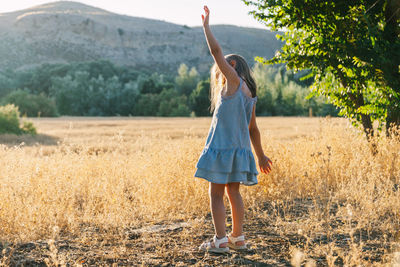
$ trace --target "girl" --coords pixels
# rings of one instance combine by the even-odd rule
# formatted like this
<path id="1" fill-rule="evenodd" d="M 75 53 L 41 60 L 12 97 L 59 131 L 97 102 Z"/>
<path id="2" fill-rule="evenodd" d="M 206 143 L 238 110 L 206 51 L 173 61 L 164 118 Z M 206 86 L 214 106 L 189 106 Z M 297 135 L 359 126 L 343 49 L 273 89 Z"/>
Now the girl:
<path id="1" fill-rule="evenodd" d="M 247 185 L 257 185 L 257 171 L 250 144 L 250 138 L 258 158 L 258 162 L 261 172 L 268 174 L 271 170 L 272 161 L 264 154 L 261 144 L 260 133 L 257 127 L 255 115 L 255 104 L 257 100 L 255 82 L 250 74 L 250 70 L 245 60 L 240 55 L 228 55 L 224 57 L 221 48 L 212 33 L 209 26 L 209 9 L 205 6 L 205 15 L 202 15 L 203 27 L 207 42 L 215 63 L 211 71 L 211 109 L 214 113 L 205 146 L 197 162 L 195 177 L 204 178 L 210 182 L 209 187 L 210 202 L 215 233 L 213 240 L 209 242 L 205 242 L 200 246 L 201 250 L 219 253 L 229 252 L 229 248 L 236 249 L 246 249 L 243 232 L 244 207 L 239 190 L 240 183 Z M 225 209 L 223 200 L 225 187 L 231 205 L 233 228 L 230 235 L 226 238 L 225 215 Z"/>

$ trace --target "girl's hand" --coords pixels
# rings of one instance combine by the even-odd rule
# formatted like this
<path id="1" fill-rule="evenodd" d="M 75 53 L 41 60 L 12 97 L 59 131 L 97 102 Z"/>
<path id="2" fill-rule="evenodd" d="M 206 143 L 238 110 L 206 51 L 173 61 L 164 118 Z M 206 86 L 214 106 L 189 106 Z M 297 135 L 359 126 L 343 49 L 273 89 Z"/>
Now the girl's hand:
<path id="1" fill-rule="evenodd" d="M 207 26 L 209 23 L 209 16 L 210 12 L 207 6 L 204 6 L 205 15 L 202 15 L 202 18 L 203 26 Z"/>
<path id="2" fill-rule="evenodd" d="M 263 155 L 263 157 L 259 158 L 258 161 L 259 167 L 261 171 L 262 172 L 266 174 L 267 174 L 271 172 L 271 168 L 272 162 L 267 156 Z"/>

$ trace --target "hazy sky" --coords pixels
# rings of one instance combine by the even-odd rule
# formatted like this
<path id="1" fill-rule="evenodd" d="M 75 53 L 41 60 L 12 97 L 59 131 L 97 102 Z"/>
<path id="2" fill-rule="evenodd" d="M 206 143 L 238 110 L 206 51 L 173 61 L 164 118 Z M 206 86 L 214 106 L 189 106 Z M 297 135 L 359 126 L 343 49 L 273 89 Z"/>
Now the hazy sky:
<path id="1" fill-rule="evenodd" d="M 189 26 L 197 26 L 201 25 L 201 16 L 204 5 L 208 5 L 211 11 L 210 20 L 210 24 L 231 24 L 240 26 L 266 28 L 261 23 L 257 21 L 248 13 L 251 9 L 244 4 L 241 0 L 80 0 L 76 1 L 101 8 L 113 12 L 126 15 L 157 19 L 184 25 L 185 24 Z M 45 0 L 10 0 L 2 1 L 0 7 L 0 13 L 14 11 L 53 1 Z"/>

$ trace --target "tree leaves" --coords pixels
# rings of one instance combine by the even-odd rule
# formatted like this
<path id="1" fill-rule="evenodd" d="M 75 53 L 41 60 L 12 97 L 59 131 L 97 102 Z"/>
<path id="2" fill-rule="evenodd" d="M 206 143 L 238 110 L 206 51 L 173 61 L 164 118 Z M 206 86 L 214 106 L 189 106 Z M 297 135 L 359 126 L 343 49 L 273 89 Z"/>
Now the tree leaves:
<path id="1" fill-rule="evenodd" d="M 366 0 L 358 1 L 349 1 L 345 0 L 331 1 L 310 0 L 266 1 L 243 1 L 256 9 L 250 13 L 257 19 L 262 21 L 273 30 L 284 30 L 283 34 L 276 37 L 286 43 L 273 59 L 256 59 L 266 64 L 277 64 L 286 63 L 288 68 L 295 70 L 310 69 L 316 77 L 311 96 L 322 95 L 339 108 L 342 114 L 358 123 L 362 123 L 364 128 L 371 127 L 374 120 L 378 120 L 380 124 L 388 118 L 386 110 L 394 108 L 399 101 L 400 81 L 399 63 L 400 59 L 400 46 L 399 35 L 387 35 L 389 31 L 400 33 L 400 14 L 396 15 L 387 5 Z M 388 21 L 388 12 L 394 18 L 395 23 Z M 400 112 L 391 112 L 391 114 L 400 114 Z M 400 117 L 395 119 L 400 123 Z"/>

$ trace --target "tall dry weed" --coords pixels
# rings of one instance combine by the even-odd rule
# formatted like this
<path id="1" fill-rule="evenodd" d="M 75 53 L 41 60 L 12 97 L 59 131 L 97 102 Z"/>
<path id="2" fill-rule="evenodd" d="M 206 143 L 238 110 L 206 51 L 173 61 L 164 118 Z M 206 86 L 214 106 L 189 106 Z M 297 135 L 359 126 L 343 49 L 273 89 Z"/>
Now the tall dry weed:
<path id="1" fill-rule="evenodd" d="M 197 160 L 203 148 L 209 125 L 209 119 L 161 120 L 143 121 L 121 121 L 109 128 L 106 122 L 92 121 L 65 127 L 54 123 L 42 128 L 50 135 L 58 135 L 59 145 L 0 146 L 0 239 L 10 241 L 14 240 L 23 241 L 49 237 L 56 226 L 62 234 L 81 235 L 82 227 L 89 226 L 119 228 L 134 227 L 150 222 L 168 220 L 183 220 L 206 215 L 209 211 L 207 182 L 193 177 Z M 297 232 L 307 240 L 302 250 L 305 256 L 316 252 L 327 257 L 328 263 L 339 256 L 349 265 L 363 261 L 362 241 L 357 235 L 387 235 L 388 245 L 399 231 L 400 207 L 400 141 L 383 137 L 374 137 L 378 153 L 372 153 L 370 145 L 362 134 L 340 119 L 305 119 L 261 118 L 258 123 L 261 130 L 264 151 L 273 160 L 273 170 L 269 176 L 260 173 L 258 186 L 242 187 L 243 197 L 247 208 L 253 212 L 247 216 L 263 216 L 274 220 L 282 226 Z M 307 200 L 309 205 L 308 216 L 298 220 L 294 212 L 287 212 L 297 200 Z M 311 245 L 320 236 L 329 240 L 337 240 L 339 232 L 349 236 L 348 244 L 344 246 L 321 243 L 317 246 Z M 271 203 L 276 213 L 265 209 L 265 203 Z M 314 261 L 311 257 L 308 261 L 312 265 Z M 388 252 L 397 253 L 394 248 Z"/>

